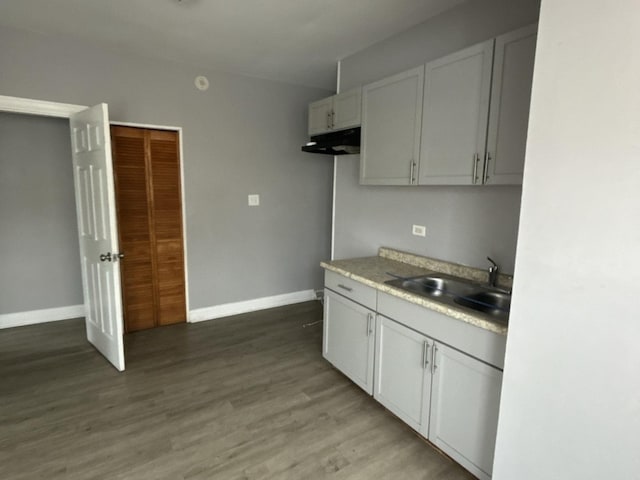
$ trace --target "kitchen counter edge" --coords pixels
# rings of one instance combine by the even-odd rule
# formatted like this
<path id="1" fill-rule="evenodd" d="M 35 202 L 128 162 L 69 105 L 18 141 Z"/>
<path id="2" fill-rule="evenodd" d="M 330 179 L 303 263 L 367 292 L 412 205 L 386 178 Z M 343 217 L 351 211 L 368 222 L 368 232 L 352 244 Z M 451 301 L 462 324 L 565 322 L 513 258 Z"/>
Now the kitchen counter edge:
<path id="1" fill-rule="evenodd" d="M 394 277 L 388 273 L 408 277 L 429 274 L 435 271 L 377 256 L 378 257 L 365 257 L 345 260 L 321 261 L 320 266 L 328 270 L 342 275 L 371 287 L 375 289 L 456 319 L 498 334 L 507 335 L 508 327 L 503 323 L 495 321 L 479 314 L 475 314 L 452 307 L 433 300 L 393 287 L 383 282 Z"/>

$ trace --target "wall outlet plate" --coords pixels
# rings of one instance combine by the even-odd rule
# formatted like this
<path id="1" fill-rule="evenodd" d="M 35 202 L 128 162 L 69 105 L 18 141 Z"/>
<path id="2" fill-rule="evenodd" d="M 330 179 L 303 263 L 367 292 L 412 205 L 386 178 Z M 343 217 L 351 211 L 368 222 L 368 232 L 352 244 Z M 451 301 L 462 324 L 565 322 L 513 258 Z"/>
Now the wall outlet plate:
<path id="1" fill-rule="evenodd" d="M 413 224 L 412 229 L 412 234 L 415 236 L 426 237 L 426 226 L 418 225 Z"/>
<path id="2" fill-rule="evenodd" d="M 251 206 L 259 206 L 260 204 L 260 198 L 258 194 L 252 194 L 248 195 L 248 205 Z"/>

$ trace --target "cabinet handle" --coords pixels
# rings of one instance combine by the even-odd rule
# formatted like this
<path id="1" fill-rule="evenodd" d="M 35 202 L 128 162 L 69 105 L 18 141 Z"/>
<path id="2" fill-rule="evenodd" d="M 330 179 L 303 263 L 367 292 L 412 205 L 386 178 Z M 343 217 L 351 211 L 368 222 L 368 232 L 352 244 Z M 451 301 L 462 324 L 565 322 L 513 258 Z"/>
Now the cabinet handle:
<path id="1" fill-rule="evenodd" d="M 340 288 L 341 288 L 349 292 L 351 292 L 353 289 L 350 287 L 348 287 L 342 284 L 341 284 L 336 285 Z"/>
<path id="2" fill-rule="evenodd" d="M 485 154 L 485 160 L 483 168 L 483 184 L 486 184 L 488 179 L 489 179 L 489 163 L 491 159 L 491 156 L 488 150 Z"/>
<path id="3" fill-rule="evenodd" d="M 473 156 L 473 161 L 472 184 L 476 184 L 477 182 L 477 170 L 479 159 L 479 155 L 475 152 Z"/>
<path id="4" fill-rule="evenodd" d="M 331 115 L 331 127 L 332 129 L 335 128 L 335 111 L 332 110 Z"/>
<path id="5" fill-rule="evenodd" d="M 368 313 L 367 316 L 367 336 L 369 336 L 373 333 L 372 328 L 373 313 Z"/>
<path id="6" fill-rule="evenodd" d="M 426 339 L 423 343 L 423 357 L 422 361 L 423 369 L 427 370 L 429 363 L 428 356 L 429 348 L 429 344 L 427 340 Z"/>
<path id="7" fill-rule="evenodd" d="M 414 183 L 414 177 L 415 163 L 412 159 L 410 162 L 410 184 L 413 185 Z"/>
<path id="8" fill-rule="evenodd" d="M 327 112 L 327 129 L 331 129 L 332 128 L 331 121 L 332 116 L 332 112 Z"/>
<path id="9" fill-rule="evenodd" d="M 436 344 L 434 344 L 432 351 L 432 375 L 434 375 L 435 374 L 437 369 L 436 358 L 437 352 L 438 350 Z"/>

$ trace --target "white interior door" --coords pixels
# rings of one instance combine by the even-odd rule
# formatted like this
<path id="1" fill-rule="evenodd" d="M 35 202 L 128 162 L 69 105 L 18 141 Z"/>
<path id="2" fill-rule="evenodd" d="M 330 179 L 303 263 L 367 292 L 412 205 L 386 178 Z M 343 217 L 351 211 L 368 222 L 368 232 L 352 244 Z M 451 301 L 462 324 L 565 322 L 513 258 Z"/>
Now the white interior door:
<path id="1" fill-rule="evenodd" d="M 119 370 L 124 371 L 123 323 L 119 267 L 117 263 L 118 257 L 118 237 L 107 104 L 100 104 L 70 116 L 75 189 L 85 307 L 87 339 Z"/>

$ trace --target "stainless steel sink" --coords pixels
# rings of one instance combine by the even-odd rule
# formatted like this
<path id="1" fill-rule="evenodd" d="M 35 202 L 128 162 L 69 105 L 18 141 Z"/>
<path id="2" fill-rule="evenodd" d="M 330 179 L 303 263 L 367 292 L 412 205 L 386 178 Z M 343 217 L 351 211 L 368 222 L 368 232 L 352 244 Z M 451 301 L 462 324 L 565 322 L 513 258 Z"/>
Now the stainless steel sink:
<path id="1" fill-rule="evenodd" d="M 481 284 L 465 279 L 444 274 L 433 273 L 429 275 L 407 278 L 400 277 L 384 282 L 389 285 L 453 306 L 462 306 L 491 316 L 498 320 L 507 322 L 509 313 L 511 294 L 501 289 Z"/>
<path id="2" fill-rule="evenodd" d="M 439 282 L 421 282 L 409 280 L 399 282 L 396 286 L 402 289 L 415 293 L 426 296 L 440 296 L 444 294 L 443 285 L 439 284 Z"/>
<path id="3" fill-rule="evenodd" d="M 510 307 L 511 296 L 507 294 L 493 291 L 483 291 L 471 295 L 458 297 L 454 298 L 454 302 L 458 304 L 481 312 L 500 317 L 508 315 Z"/>
<path id="4" fill-rule="evenodd" d="M 445 281 L 440 278 L 423 277 L 416 279 L 410 279 L 404 280 L 400 279 L 395 286 L 397 286 L 405 290 L 427 296 L 436 296 L 436 297 L 444 295 L 448 289 Z"/>
<path id="5" fill-rule="evenodd" d="M 430 275 L 408 278 L 398 278 L 386 282 L 387 284 L 425 296 L 435 296 L 437 297 L 445 295 L 463 295 L 473 293 L 475 290 L 472 284 L 463 280 L 442 274 L 434 274 Z"/>

